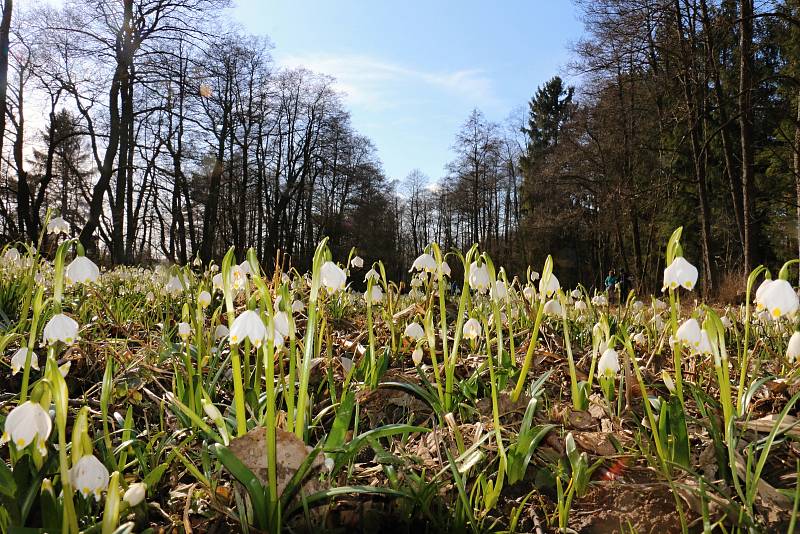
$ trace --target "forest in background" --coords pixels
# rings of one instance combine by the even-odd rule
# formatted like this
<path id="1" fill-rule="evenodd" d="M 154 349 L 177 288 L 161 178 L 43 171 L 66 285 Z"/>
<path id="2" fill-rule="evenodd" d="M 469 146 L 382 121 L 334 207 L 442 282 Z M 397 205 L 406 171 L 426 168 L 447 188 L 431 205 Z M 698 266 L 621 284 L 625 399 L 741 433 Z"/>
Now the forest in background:
<path id="1" fill-rule="evenodd" d="M 246 35 L 226 17 L 226 0 L 68 0 L 62 9 L 4 0 L 0 37 L 0 237 L 4 242 L 37 240 L 48 207 L 65 217 L 89 254 L 110 265 L 219 259 L 232 244 L 239 255 L 250 246 L 267 266 L 279 252 L 301 270 L 308 268 L 316 243 L 326 235 L 336 258 L 344 258 L 352 246 L 368 261 L 382 259 L 391 278 L 400 277 L 428 242 L 464 249 L 476 241 L 512 274 L 522 275 L 551 253 L 564 283 L 598 284 L 609 267 L 624 268 L 642 291 L 659 290 L 666 238 L 681 224 L 686 255 L 697 259 L 702 289 L 709 296 L 720 294 L 758 263 L 773 266 L 800 253 L 800 1 L 588 0 L 577 2 L 586 28 L 566 73 L 580 82 L 573 88 L 556 75 L 535 89 L 527 106 L 496 123 L 475 108 L 454 135 L 452 159 L 444 176 L 428 177 L 417 171 L 399 180 L 385 176 L 375 145 L 355 129 L 332 77 L 302 69 L 278 68 L 271 59 L 269 38 Z"/>

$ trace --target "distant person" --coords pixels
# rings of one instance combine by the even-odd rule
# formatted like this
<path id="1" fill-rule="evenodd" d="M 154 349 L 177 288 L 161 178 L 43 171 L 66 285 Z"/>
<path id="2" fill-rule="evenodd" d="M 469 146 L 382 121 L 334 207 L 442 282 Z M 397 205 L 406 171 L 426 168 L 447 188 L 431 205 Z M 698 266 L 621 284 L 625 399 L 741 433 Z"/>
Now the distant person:
<path id="1" fill-rule="evenodd" d="M 617 279 L 616 274 L 614 269 L 611 269 L 608 274 L 605 280 L 605 290 L 610 293 L 614 288 L 618 280 Z"/>

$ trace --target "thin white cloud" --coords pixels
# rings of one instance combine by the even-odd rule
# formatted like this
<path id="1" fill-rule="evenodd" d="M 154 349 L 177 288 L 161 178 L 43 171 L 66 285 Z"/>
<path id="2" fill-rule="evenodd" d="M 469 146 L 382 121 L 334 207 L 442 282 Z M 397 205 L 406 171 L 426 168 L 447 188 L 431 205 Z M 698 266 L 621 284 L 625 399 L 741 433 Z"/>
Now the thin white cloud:
<path id="1" fill-rule="evenodd" d="M 376 112 L 403 104 L 397 99 L 409 90 L 416 92 L 431 92 L 431 98 L 444 96 L 458 98 L 472 105 L 479 106 L 494 106 L 499 104 L 499 100 L 494 94 L 491 80 L 481 71 L 476 69 L 466 69 L 451 71 L 428 71 L 413 68 L 366 55 L 306 54 L 308 55 L 285 55 L 277 58 L 279 64 L 285 67 L 304 67 L 316 72 L 330 75 L 336 78 L 336 87 L 346 94 L 346 98 L 351 105 L 359 106 Z"/>

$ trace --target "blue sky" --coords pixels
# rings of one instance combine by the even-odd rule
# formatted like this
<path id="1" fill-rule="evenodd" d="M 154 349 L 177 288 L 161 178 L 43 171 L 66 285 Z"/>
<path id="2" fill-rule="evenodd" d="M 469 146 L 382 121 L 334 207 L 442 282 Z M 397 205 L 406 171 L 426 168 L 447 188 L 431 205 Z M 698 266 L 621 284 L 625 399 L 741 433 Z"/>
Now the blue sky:
<path id="1" fill-rule="evenodd" d="M 575 6 L 568 0 L 460 0 L 440 0 L 393 2 L 382 0 L 238 0 L 232 14 L 249 34 L 268 35 L 274 44 L 273 57 L 279 66 L 301 66 L 336 77 L 336 88 L 346 93 L 345 102 L 357 130 L 374 141 L 388 178 L 401 179 L 417 167 L 435 181 L 445 174 L 445 166 L 453 157 L 451 148 L 457 131 L 472 109 L 478 107 L 492 120 L 501 121 L 527 101 L 538 86 L 557 73 L 569 79 L 566 67 L 570 57 L 569 46 L 581 36 L 582 28 Z"/>

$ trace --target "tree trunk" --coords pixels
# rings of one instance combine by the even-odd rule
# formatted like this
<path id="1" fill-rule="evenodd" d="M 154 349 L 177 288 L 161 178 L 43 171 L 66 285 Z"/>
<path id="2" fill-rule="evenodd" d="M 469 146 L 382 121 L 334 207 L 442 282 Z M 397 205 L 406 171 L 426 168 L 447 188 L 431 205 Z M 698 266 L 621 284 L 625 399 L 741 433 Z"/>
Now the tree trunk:
<path id="1" fill-rule="evenodd" d="M 752 73 L 753 6 L 752 0 L 740 0 L 740 34 L 739 38 L 740 62 L 739 93 L 738 97 L 742 172 L 742 195 L 744 230 L 744 266 L 746 273 L 751 272 L 755 261 L 753 242 L 754 223 L 752 210 L 753 172 L 753 112 L 751 99 Z"/>
<path id="2" fill-rule="evenodd" d="M 0 22 L 0 154 L 2 154 L 7 110 L 7 87 L 8 65 L 8 59 L 10 39 L 10 28 L 12 16 L 13 4 L 13 0 L 5 0 L 4 5 L 2 19 Z"/>

